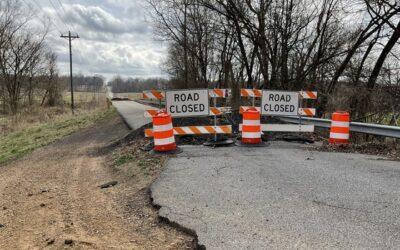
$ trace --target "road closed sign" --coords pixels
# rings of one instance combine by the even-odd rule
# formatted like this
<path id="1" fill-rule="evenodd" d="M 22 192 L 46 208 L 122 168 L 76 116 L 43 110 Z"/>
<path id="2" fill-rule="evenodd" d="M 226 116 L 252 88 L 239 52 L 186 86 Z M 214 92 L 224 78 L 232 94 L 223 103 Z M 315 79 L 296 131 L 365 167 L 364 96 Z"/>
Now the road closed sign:
<path id="1" fill-rule="evenodd" d="M 166 102 L 167 112 L 171 114 L 172 117 L 184 117 L 205 116 L 209 116 L 209 106 L 208 89 L 202 89 L 198 90 L 188 90 L 166 91 Z"/>
<path id="2" fill-rule="evenodd" d="M 281 116 L 298 116 L 299 100 L 299 93 L 297 92 L 275 91 L 265 90 L 264 89 L 262 97 L 262 102 L 261 113 L 262 115 Z"/>

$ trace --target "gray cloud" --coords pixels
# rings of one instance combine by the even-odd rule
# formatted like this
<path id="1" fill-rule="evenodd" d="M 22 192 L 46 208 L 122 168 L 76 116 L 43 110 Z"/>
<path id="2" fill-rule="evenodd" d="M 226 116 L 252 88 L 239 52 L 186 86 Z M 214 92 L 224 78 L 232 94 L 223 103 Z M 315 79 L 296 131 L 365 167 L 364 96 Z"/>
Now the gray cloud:
<path id="1" fill-rule="evenodd" d="M 78 25 L 87 28 L 87 29 L 98 33 L 103 32 L 114 34 L 132 33 L 143 34 L 147 33 L 150 31 L 149 27 L 139 20 L 124 18 L 118 18 L 114 16 L 100 7 L 96 6 L 86 6 L 78 4 L 73 4 L 67 8 L 66 12 L 64 16 L 66 20 L 68 20 L 74 25 Z"/>
<path id="2" fill-rule="evenodd" d="M 67 30 L 59 30 L 65 32 L 69 29 L 79 34 L 80 38 L 73 41 L 74 72 L 88 74 L 102 74 L 108 77 L 116 74 L 129 77 L 142 77 L 163 75 L 160 65 L 164 58 L 166 51 L 165 44 L 153 40 L 153 35 L 150 23 L 145 20 L 143 2 L 139 0 L 97 0 L 78 1 L 70 0 L 70 4 L 63 3 L 63 8 L 55 9 L 48 5 L 48 1 L 41 1 L 44 11 L 58 26 Z M 67 75 L 69 67 L 68 44 L 66 40 L 60 38 L 58 32 L 53 32 L 48 36 L 47 43 L 58 54 L 60 71 Z"/>

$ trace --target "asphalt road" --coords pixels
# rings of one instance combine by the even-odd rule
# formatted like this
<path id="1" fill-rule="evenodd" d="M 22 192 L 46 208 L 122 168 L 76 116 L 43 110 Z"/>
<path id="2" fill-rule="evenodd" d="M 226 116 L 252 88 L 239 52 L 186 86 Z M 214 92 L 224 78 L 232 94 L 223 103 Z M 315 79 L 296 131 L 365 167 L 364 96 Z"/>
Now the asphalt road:
<path id="1" fill-rule="evenodd" d="M 400 245 L 400 163 L 365 155 L 322 152 L 314 151 L 307 146 L 293 143 L 274 142 L 271 146 L 264 148 L 241 148 L 237 147 L 212 149 L 203 147 L 189 146 L 182 147 L 184 152 L 176 157 L 169 159 L 165 170 L 157 181 L 151 186 L 154 203 L 161 206 L 160 215 L 187 228 L 194 230 L 198 235 L 199 243 L 210 249 L 285 249 L 289 248 L 334 249 L 340 248 L 363 249 L 397 249 Z"/>
<path id="2" fill-rule="evenodd" d="M 123 118 L 130 128 L 133 130 L 137 129 L 151 122 L 151 118 L 145 118 L 144 115 L 144 111 L 149 108 L 151 108 L 151 107 L 132 101 L 113 101 L 112 103 L 119 113 Z"/>

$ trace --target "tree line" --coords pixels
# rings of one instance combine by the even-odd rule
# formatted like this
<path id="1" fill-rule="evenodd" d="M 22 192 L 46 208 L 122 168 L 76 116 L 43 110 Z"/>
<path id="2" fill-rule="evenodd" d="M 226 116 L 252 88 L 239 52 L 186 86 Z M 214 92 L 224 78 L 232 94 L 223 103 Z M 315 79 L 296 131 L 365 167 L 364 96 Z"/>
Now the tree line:
<path id="1" fill-rule="evenodd" d="M 46 43 L 46 39 L 51 28 L 50 24 L 39 18 L 32 10 L 24 8 L 23 2 L 16 0 L 2 0 L 0 3 L 0 113 L 13 114 L 17 113 L 24 107 L 31 107 L 35 105 L 48 106 L 63 105 L 64 101 L 61 94 L 65 91 L 70 91 L 70 81 L 69 76 L 63 76 L 59 74 L 57 63 L 57 56 Z M 98 92 L 103 91 L 105 78 L 99 75 L 91 76 L 85 76 L 80 74 L 73 77 L 75 91 L 81 91 Z M 34 21 L 41 23 L 42 27 L 33 24 Z"/>
<path id="2" fill-rule="evenodd" d="M 39 30 L 32 30 L 29 25 L 32 19 L 32 14 L 30 14 L 23 9 L 19 1 L 8 0 L 0 1 L 0 84 L 2 108 L 4 111 L 16 114 L 23 103 L 31 106 L 36 96 L 38 88 L 42 89 L 41 104 L 47 103 L 54 106 L 59 98 L 59 94 L 56 63 L 56 56 L 45 44 L 45 39 L 48 30 L 46 26 Z"/>
<path id="3" fill-rule="evenodd" d="M 167 89 L 169 85 L 169 80 L 162 78 L 144 78 L 146 79 L 138 78 L 134 78 L 130 77 L 128 78 L 123 78 L 120 76 L 116 76 L 108 82 L 108 85 L 112 87 L 111 88 L 113 93 L 118 93 L 137 92 L 141 92 L 145 90 L 158 89 L 158 90 Z"/>
<path id="4" fill-rule="evenodd" d="M 342 92 L 342 86 L 356 90 L 354 96 L 348 95 L 352 108 L 361 114 L 370 111 L 374 90 L 384 85 L 400 85 L 400 67 L 398 60 L 400 29 L 400 3 L 396 0 L 256 0 L 147 0 L 150 7 L 156 33 L 160 38 L 169 42 L 168 55 L 164 66 L 175 84 L 182 88 L 210 87 L 230 87 L 237 90 L 241 87 L 292 90 L 317 90 L 321 94 L 318 105 L 319 110 L 323 112 L 333 105 L 337 95 Z"/>

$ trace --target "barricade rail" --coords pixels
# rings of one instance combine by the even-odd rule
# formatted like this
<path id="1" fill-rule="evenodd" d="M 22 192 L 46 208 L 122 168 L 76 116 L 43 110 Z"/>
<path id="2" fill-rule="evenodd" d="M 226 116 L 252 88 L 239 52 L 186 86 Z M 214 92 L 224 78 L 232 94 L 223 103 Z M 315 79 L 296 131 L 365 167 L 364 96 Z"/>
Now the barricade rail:
<path id="1" fill-rule="evenodd" d="M 396 126 L 392 126 L 376 124 L 365 123 L 355 122 L 350 122 L 350 131 L 355 132 L 368 134 L 396 138 L 400 138 L 400 127 Z M 285 122 L 289 123 L 300 124 L 300 123 L 305 124 L 311 124 L 317 127 L 326 128 L 330 129 L 331 125 L 331 119 L 312 118 L 304 117 L 301 120 L 297 117 L 293 117 L 285 116 L 283 117 L 279 117 L 279 119 Z"/>

